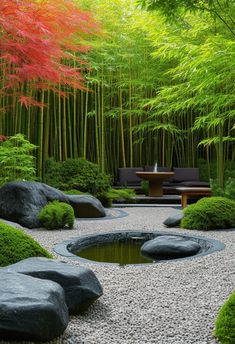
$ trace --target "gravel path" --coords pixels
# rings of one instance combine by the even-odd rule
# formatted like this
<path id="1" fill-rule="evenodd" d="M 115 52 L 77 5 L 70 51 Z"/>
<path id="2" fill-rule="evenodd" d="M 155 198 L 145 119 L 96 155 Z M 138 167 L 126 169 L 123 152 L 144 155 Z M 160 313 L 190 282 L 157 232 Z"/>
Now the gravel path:
<path id="1" fill-rule="evenodd" d="M 234 258 L 235 236 L 235 230 L 215 231 L 205 232 L 187 230 L 183 232 L 219 240 L 226 245 L 225 250 L 193 259 L 154 265 L 128 266 L 124 267 L 86 263 L 81 264 L 92 269 L 100 280 L 104 290 L 104 295 L 82 316 L 73 316 L 64 335 L 49 344 L 173 344 L 214 344 L 218 343 L 213 336 L 214 323 L 219 309 L 234 289 L 235 279 L 235 262 Z M 51 252 L 54 245 L 70 238 L 86 234 L 122 230 L 149 230 L 166 231 L 162 223 L 168 216 L 178 210 L 168 207 L 140 207 L 123 209 L 130 216 L 108 220 L 83 220 L 76 221 L 75 229 L 71 230 L 52 231 L 40 230 L 28 230 L 26 231 Z M 67 258 L 59 257 L 58 258 L 76 265 L 81 263 Z M 178 233 L 183 230 L 175 228 L 168 231 Z M 8 343 L 1 340 L 0 343 Z"/>

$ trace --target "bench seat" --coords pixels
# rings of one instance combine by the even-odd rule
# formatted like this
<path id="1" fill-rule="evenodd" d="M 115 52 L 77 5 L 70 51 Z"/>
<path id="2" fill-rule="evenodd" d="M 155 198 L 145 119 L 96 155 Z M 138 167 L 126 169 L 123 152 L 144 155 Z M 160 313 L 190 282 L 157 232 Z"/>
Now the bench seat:
<path id="1" fill-rule="evenodd" d="M 203 187 L 189 187 L 180 187 L 176 189 L 181 193 L 181 204 L 182 208 L 184 208 L 188 205 L 187 204 L 188 197 L 193 196 L 200 196 L 204 197 L 207 196 L 211 196 L 212 193 L 211 188 Z"/>

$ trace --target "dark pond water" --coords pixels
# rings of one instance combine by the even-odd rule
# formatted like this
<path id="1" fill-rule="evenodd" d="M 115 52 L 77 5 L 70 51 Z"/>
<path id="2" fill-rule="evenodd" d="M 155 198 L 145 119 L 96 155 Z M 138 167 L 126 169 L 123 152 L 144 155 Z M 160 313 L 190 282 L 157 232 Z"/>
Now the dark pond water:
<path id="1" fill-rule="evenodd" d="M 74 253 L 80 257 L 91 260 L 101 262 L 108 262 L 117 263 L 121 265 L 132 264 L 142 264 L 154 262 L 153 261 L 142 256 L 140 250 L 141 247 L 146 240 L 134 239 L 128 238 L 130 239 L 120 240 L 116 241 L 107 243 L 102 243 L 92 246 L 90 246 L 76 252 Z"/>

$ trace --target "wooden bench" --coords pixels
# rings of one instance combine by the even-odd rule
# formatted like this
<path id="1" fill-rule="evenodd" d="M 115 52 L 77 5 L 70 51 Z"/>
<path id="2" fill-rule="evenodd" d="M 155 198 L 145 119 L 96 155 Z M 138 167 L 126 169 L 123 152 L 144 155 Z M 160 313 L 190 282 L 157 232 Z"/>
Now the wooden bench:
<path id="1" fill-rule="evenodd" d="M 182 208 L 185 208 L 187 205 L 188 196 L 211 196 L 212 193 L 211 188 L 203 187 L 178 187 L 177 190 L 181 192 L 181 202 Z"/>

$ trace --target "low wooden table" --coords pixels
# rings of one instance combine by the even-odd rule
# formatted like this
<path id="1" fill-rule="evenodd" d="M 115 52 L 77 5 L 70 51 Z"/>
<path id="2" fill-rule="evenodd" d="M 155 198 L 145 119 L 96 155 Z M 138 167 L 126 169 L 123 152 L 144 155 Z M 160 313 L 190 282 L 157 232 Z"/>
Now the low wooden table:
<path id="1" fill-rule="evenodd" d="M 149 196 L 152 197 L 162 197 L 163 195 L 163 190 L 162 185 L 163 181 L 170 178 L 174 176 L 174 172 L 136 172 L 136 175 L 142 179 L 149 181 Z"/>
<path id="2" fill-rule="evenodd" d="M 181 192 L 181 202 L 182 208 L 185 208 L 187 206 L 187 202 L 188 196 L 197 196 L 195 195 L 204 196 L 211 196 L 212 193 L 211 188 L 203 187 L 178 187 L 177 190 Z"/>

